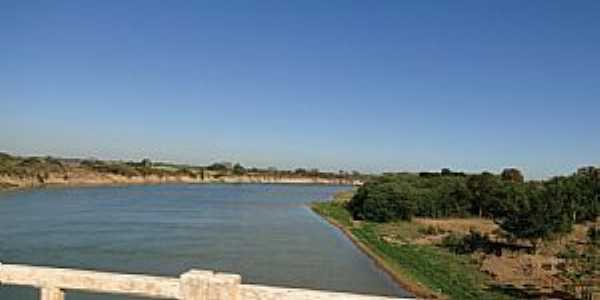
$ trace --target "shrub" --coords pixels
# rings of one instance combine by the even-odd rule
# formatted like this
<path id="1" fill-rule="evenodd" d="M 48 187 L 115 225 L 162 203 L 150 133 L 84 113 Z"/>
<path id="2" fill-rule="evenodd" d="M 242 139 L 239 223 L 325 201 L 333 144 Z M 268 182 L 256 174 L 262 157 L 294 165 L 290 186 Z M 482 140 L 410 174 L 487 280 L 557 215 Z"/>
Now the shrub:
<path id="1" fill-rule="evenodd" d="M 389 182 L 382 183 L 370 183 L 362 186 L 348 204 L 348 208 L 352 214 L 354 218 L 374 221 L 379 222 L 385 222 L 395 220 L 410 220 L 414 213 L 414 203 L 410 194 L 410 188 L 406 186 L 399 186 Z"/>
<path id="2" fill-rule="evenodd" d="M 441 246 L 450 250 L 453 252 L 458 253 L 461 248 L 462 250 L 463 246 L 463 236 L 460 235 L 456 233 L 450 233 L 442 239 L 441 244 Z"/>
<path id="3" fill-rule="evenodd" d="M 488 234 L 484 235 L 477 231 L 471 230 L 469 234 L 462 236 L 455 233 L 451 233 L 442 240 L 442 246 L 457 254 L 463 254 L 472 253 L 478 251 L 482 251 L 488 253 L 492 252 L 494 249 L 493 244 L 490 240 Z"/>

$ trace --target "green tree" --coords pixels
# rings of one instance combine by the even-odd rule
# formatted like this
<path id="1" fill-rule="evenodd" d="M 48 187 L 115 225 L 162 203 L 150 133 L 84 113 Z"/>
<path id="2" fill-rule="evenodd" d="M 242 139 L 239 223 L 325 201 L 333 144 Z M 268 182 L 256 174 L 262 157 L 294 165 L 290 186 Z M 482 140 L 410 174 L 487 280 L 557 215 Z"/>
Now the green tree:
<path id="1" fill-rule="evenodd" d="M 469 214 L 471 194 L 464 180 L 456 178 L 450 178 L 442 180 L 443 184 L 441 186 L 441 198 L 440 206 L 443 217 L 454 216 L 462 217 Z"/>
<path id="2" fill-rule="evenodd" d="M 471 213 L 478 215 L 480 217 L 487 216 L 491 216 L 491 212 L 498 201 L 499 195 L 500 183 L 497 177 L 490 173 L 484 172 L 485 173 L 470 176 L 467 180 L 467 186 L 471 193 Z"/>
<path id="3" fill-rule="evenodd" d="M 241 175 L 246 173 L 246 169 L 239 163 L 236 163 L 233 167 L 233 173 L 237 175 Z"/>
<path id="4" fill-rule="evenodd" d="M 566 233 L 571 230 L 572 224 L 571 218 L 568 215 L 563 202 L 554 198 L 552 193 L 542 187 L 522 184 L 516 184 L 514 185 L 509 185 L 506 193 L 505 206 L 502 214 L 496 220 L 502 230 L 506 232 L 512 237 L 516 239 L 524 239 L 529 240 L 532 246 L 532 252 L 536 252 L 539 242 L 543 239 Z"/>
<path id="5" fill-rule="evenodd" d="M 348 207 L 354 218 L 374 221 L 379 222 L 384 222 L 401 219 L 404 220 L 410 220 L 414 213 L 414 203 L 410 194 L 410 187 L 406 186 L 401 186 L 392 182 L 386 182 L 382 183 L 370 183 L 363 186 L 356 193 L 348 204 Z"/>
<path id="6" fill-rule="evenodd" d="M 517 183 L 523 183 L 524 181 L 524 177 L 521 172 L 521 171 L 515 168 L 507 168 L 503 170 L 501 174 L 501 178 L 506 181 Z"/>
<path id="7" fill-rule="evenodd" d="M 294 173 L 300 175 L 305 175 L 307 174 L 307 170 L 303 168 L 298 168 L 294 170 Z"/>
<path id="8" fill-rule="evenodd" d="M 206 168 L 207 170 L 216 171 L 225 171 L 229 170 L 228 165 L 225 163 L 214 163 L 207 167 Z"/>
<path id="9" fill-rule="evenodd" d="M 142 160 L 139 165 L 143 167 L 152 167 L 152 163 L 150 159 L 146 158 Z"/>

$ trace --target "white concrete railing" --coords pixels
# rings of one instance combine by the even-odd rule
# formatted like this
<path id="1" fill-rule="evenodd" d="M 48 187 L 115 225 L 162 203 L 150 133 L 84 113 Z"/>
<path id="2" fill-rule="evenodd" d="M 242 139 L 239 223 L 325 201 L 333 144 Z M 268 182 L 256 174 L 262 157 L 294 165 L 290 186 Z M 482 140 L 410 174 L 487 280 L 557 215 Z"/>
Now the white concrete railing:
<path id="1" fill-rule="evenodd" d="M 217 273 L 212 271 L 192 270 L 183 274 L 178 278 L 99 272 L 57 268 L 39 267 L 22 265 L 0 264 L 0 284 L 30 286 L 40 289 L 40 300 L 65 300 L 64 291 L 68 290 L 140 296 L 155 299 L 208 300 L 311 300 L 315 299 L 324 300 L 391 300 L 395 298 L 301 289 L 273 287 L 247 284 L 242 284 L 240 275 L 235 274 Z"/>

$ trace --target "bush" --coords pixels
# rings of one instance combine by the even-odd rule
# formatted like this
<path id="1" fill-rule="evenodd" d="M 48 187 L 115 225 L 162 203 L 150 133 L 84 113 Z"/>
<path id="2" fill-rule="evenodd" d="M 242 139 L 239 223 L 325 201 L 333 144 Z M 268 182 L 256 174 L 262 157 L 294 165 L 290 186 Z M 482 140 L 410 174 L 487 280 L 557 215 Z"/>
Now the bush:
<path id="1" fill-rule="evenodd" d="M 412 199 L 410 188 L 407 186 L 400 186 L 390 182 L 386 182 L 380 183 L 377 182 L 373 183 L 369 183 L 360 188 L 347 205 L 354 218 L 374 221 L 379 222 L 384 222 L 396 220 L 410 220 L 414 213 L 414 203 Z"/>
<path id="2" fill-rule="evenodd" d="M 469 234 L 462 236 L 455 233 L 451 233 L 442 240 L 442 246 L 449 249 L 452 252 L 459 254 L 463 254 L 472 253 L 478 251 L 482 251 L 488 253 L 492 252 L 494 249 L 493 244 L 490 240 L 488 234 L 484 235 L 477 231 L 472 230 Z"/>
<path id="3" fill-rule="evenodd" d="M 441 246 L 450 250 L 453 252 L 458 253 L 462 248 L 463 250 L 463 236 L 453 232 L 444 237 L 441 242 Z"/>

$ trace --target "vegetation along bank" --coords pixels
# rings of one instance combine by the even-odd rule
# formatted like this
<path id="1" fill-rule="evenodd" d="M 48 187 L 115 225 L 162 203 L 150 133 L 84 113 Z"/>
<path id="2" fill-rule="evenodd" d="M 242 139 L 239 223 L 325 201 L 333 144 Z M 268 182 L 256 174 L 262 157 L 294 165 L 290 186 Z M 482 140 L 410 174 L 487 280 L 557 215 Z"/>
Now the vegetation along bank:
<path id="1" fill-rule="evenodd" d="M 511 299 L 555 297 L 565 299 L 590 299 L 600 285 L 600 220 L 600 168 L 586 167 L 569 176 L 557 177 L 544 181 L 525 181 L 517 169 L 507 169 L 498 175 L 489 173 L 475 174 L 456 173 L 446 169 L 439 173 L 394 173 L 373 178 L 356 190 L 337 195 L 334 201 L 315 203 L 312 209 L 342 230 L 359 246 L 402 285 L 419 297 L 459 299 Z"/>

